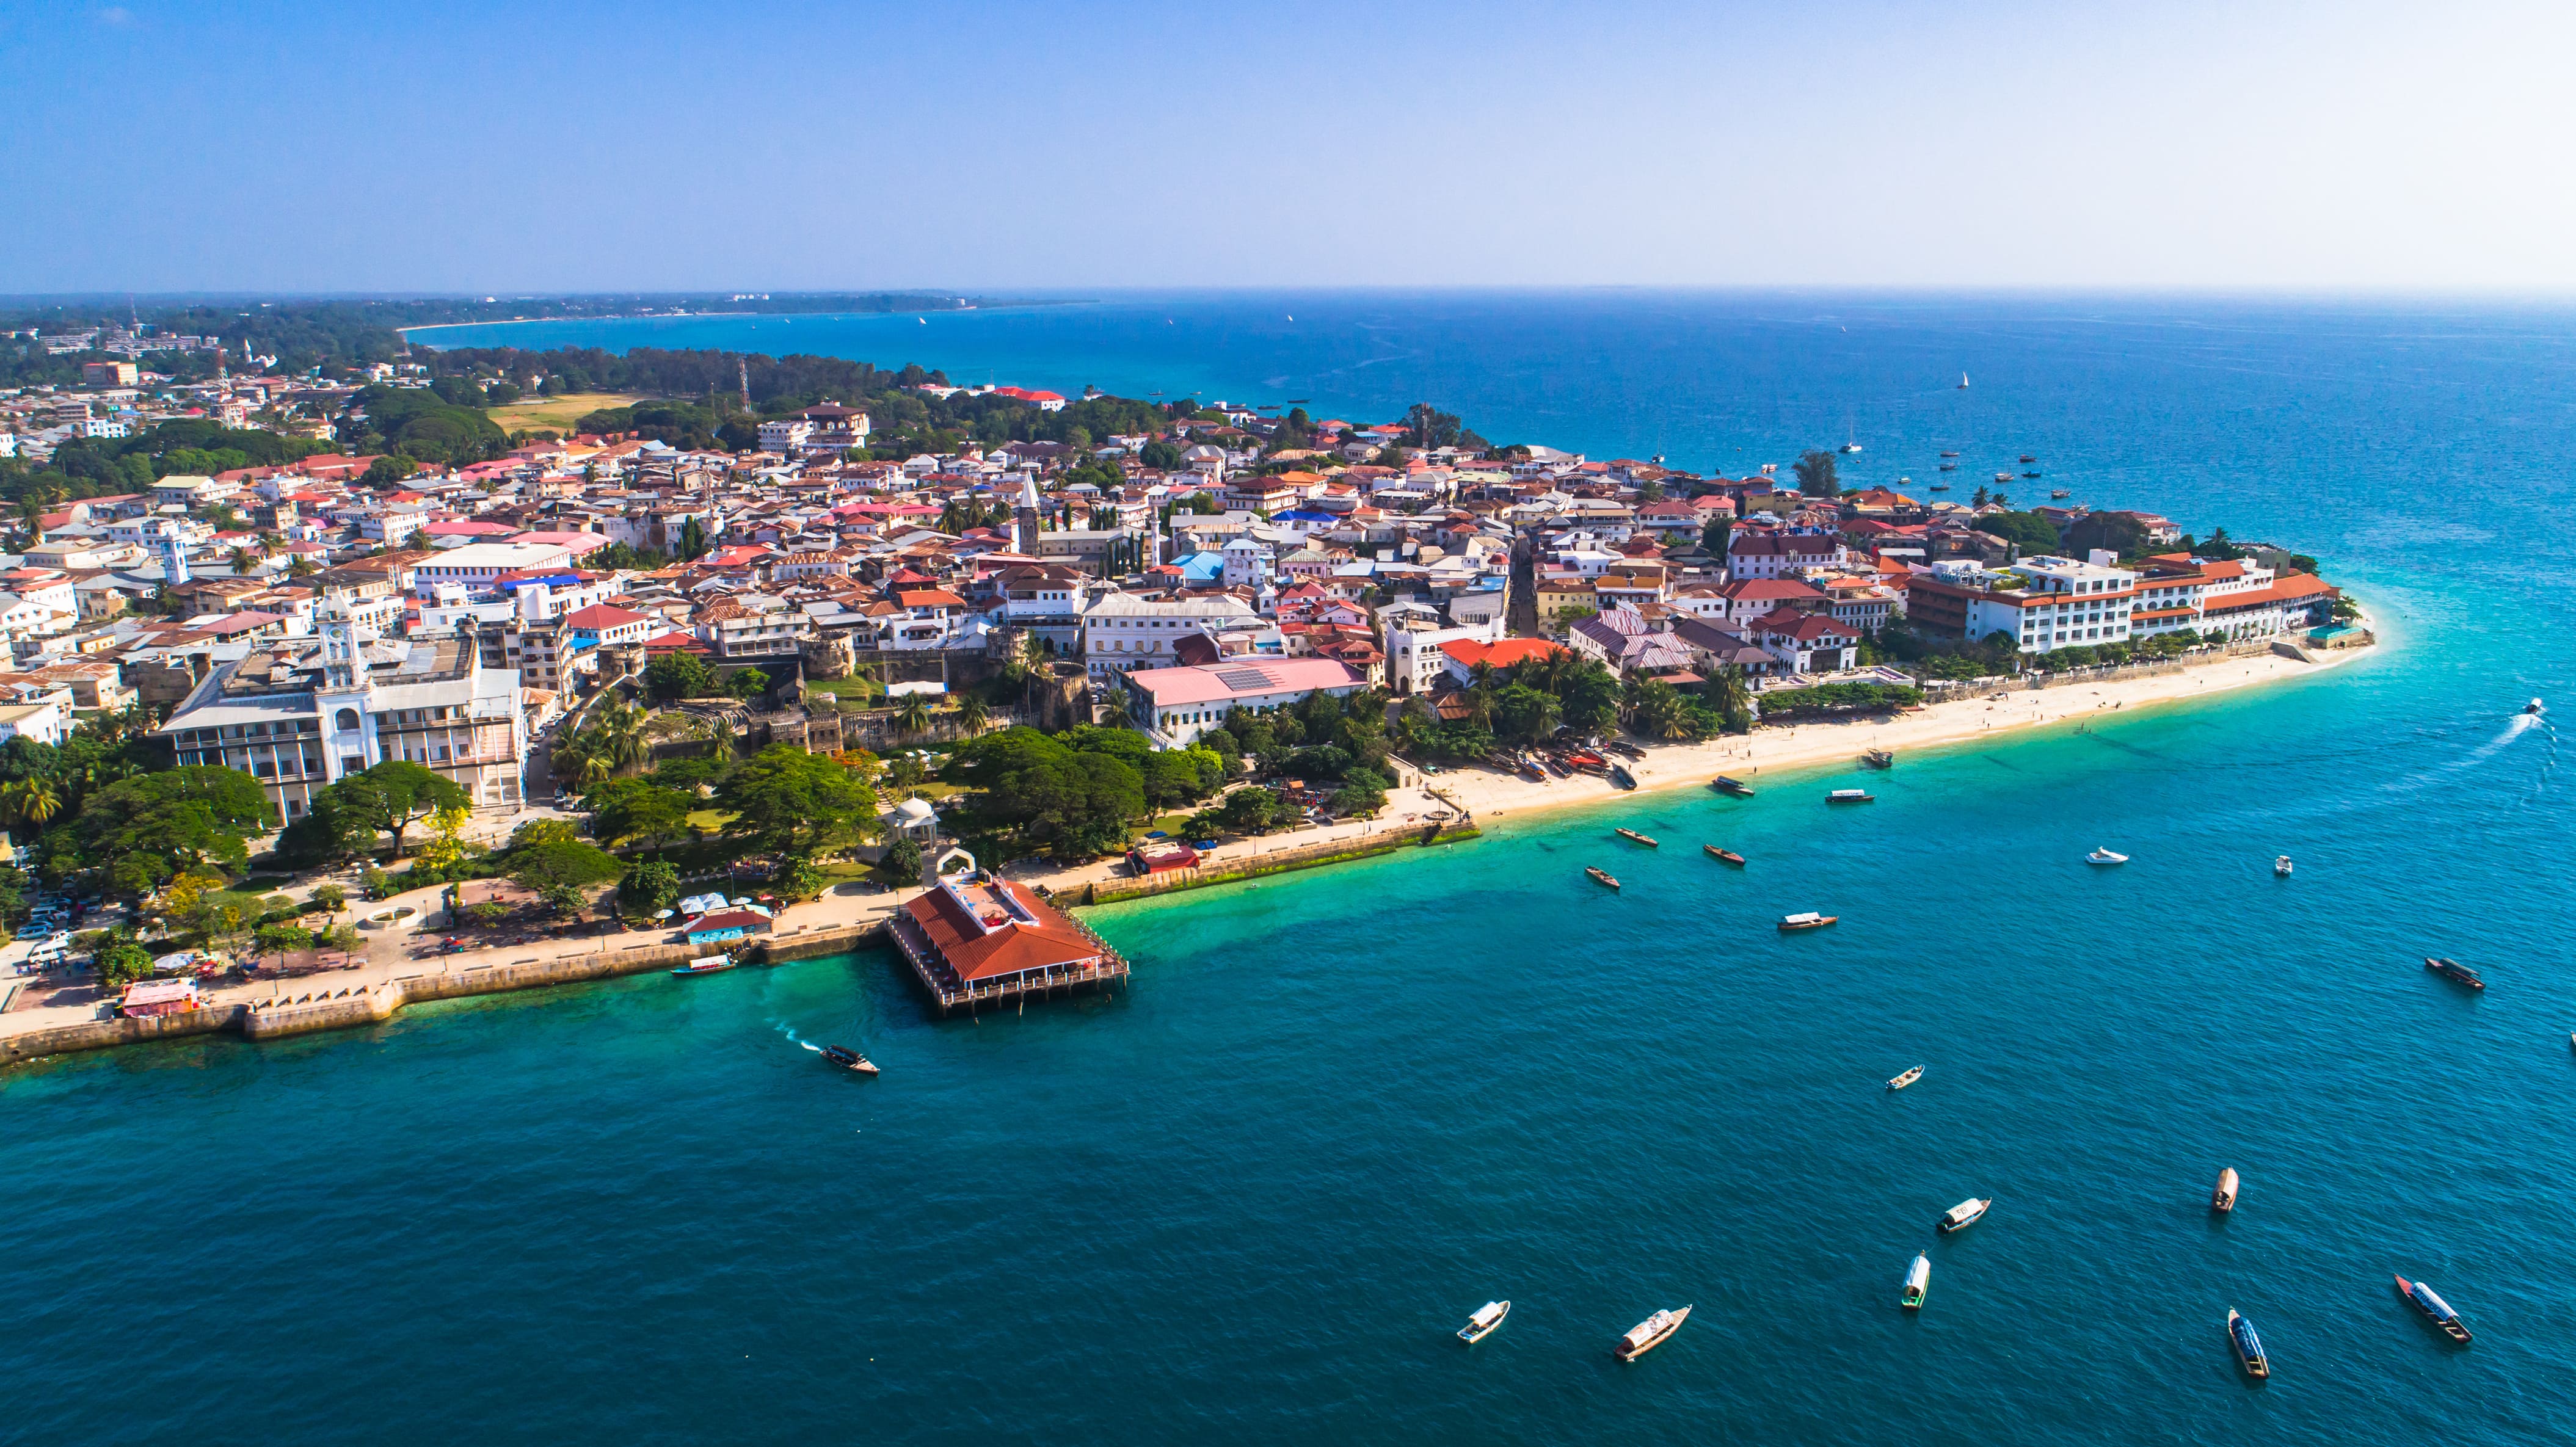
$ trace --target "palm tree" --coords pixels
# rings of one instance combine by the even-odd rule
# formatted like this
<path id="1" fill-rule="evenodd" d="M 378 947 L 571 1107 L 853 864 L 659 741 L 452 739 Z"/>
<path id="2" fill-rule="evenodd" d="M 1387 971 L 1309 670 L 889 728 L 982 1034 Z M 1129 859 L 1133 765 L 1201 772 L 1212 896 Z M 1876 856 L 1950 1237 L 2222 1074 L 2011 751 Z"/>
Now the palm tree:
<path id="1" fill-rule="evenodd" d="M 60 812 L 62 805 L 60 797 L 46 780 L 33 776 L 6 787 L 5 801 L 11 817 L 40 828 Z"/>
<path id="2" fill-rule="evenodd" d="M 251 571 L 257 560 L 251 550 L 246 547 L 237 546 L 229 552 L 227 561 L 233 573 L 237 576 L 247 575 Z"/>
<path id="3" fill-rule="evenodd" d="M 989 722 L 989 709 L 980 695 L 969 693 L 961 697 L 957 710 L 957 721 L 961 732 L 970 737 L 980 734 Z"/>
<path id="4" fill-rule="evenodd" d="M 906 696 L 894 715 L 893 723 L 898 733 L 908 736 L 920 734 L 929 728 L 931 714 L 926 695 L 918 692 Z"/>
<path id="5" fill-rule="evenodd" d="M 1617 715 L 1618 720 L 1623 723 L 1633 723 L 1638 720 L 1640 708 L 1646 696 L 1646 679 L 1644 675 L 1631 673 L 1622 683 Z"/>
<path id="6" fill-rule="evenodd" d="M 596 748 L 606 759 L 615 772 L 639 766 L 650 758 L 650 748 L 646 733 L 649 715 L 641 705 L 622 699 L 605 706 L 590 732 L 597 736 Z"/>
<path id="7" fill-rule="evenodd" d="M 1729 664 L 1719 669 L 1706 695 L 1722 718 L 1733 719 L 1750 713 L 1751 697 L 1746 674 L 1740 666 Z"/>
<path id="8" fill-rule="evenodd" d="M 701 727 L 700 734 L 709 743 L 711 756 L 721 763 L 731 761 L 739 753 L 739 739 L 734 716 L 729 712 L 720 712 L 709 717 Z"/>
<path id="9" fill-rule="evenodd" d="M 307 577 L 319 571 L 317 565 L 307 556 L 299 554 L 289 562 L 286 572 L 292 577 Z"/>

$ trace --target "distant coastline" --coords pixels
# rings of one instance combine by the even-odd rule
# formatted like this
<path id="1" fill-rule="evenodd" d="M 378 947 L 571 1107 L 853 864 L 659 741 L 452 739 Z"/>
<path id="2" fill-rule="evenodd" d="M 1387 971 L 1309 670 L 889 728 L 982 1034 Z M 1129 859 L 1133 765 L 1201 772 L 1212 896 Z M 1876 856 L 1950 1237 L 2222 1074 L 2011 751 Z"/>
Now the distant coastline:
<path id="1" fill-rule="evenodd" d="M 933 312 L 948 314 L 1027 308 L 1090 305 L 1090 298 L 1002 298 L 973 300 L 964 304 L 918 307 L 891 307 L 875 310 L 695 310 L 684 312 L 638 312 L 529 316 L 500 319 L 419 323 L 392 329 L 409 342 L 413 333 L 452 329 L 505 327 L 541 324 L 755 318 L 760 317 L 845 319 L 923 315 Z"/>

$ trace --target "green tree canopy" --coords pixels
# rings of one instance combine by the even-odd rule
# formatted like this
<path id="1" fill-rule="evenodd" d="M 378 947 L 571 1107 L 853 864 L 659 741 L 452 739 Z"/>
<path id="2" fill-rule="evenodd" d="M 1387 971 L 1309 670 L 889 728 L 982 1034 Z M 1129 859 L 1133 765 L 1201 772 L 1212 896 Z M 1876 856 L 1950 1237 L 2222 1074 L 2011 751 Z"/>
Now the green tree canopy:
<path id="1" fill-rule="evenodd" d="M 419 764 L 400 760 L 387 760 L 335 782 L 317 793 L 317 806 L 322 796 L 329 796 L 328 808 L 346 812 L 348 818 L 370 830 L 391 834 L 396 855 L 401 855 L 407 828 L 446 808 L 471 808 L 472 798 L 454 781 Z"/>
<path id="2" fill-rule="evenodd" d="M 68 833 L 72 866 L 95 873 L 109 891 L 130 896 L 147 893 L 183 869 L 211 865 L 237 872 L 248 862 L 246 840 L 268 830 L 275 813 L 258 781 L 242 771 L 210 766 L 186 766 L 116 782 L 92 795 Z"/>
<path id="3" fill-rule="evenodd" d="M 582 907 L 589 887 L 620 877 L 624 868 L 615 857 L 585 842 L 559 842 L 512 848 L 506 857 L 510 879 L 537 894 L 551 912 L 569 915 Z"/>
<path id="4" fill-rule="evenodd" d="M 1800 494 L 1814 498 L 1831 498 L 1840 496 L 1837 456 L 1833 451 L 1822 449 L 1809 449 L 1803 453 L 1793 466 Z"/>
<path id="5" fill-rule="evenodd" d="M 681 895 L 681 881 L 676 866 L 659 860 L 638 862 L 629 867 L 620 879 L 616 893 L 617 907 L 621 914 L 633 918 L 649 918 L 676 904 Z"/>
<path id="6" fill-rule="evenodd" d="M 719 692 L 712 673 L 695 653 L 676 651 L 655 657 L 647 665 L 642 676 L 647 691 L 657 700 L 711 697 Z"/>
<path id="7" fill-rule="evenodd" d="M 597 838 L 610 846 L 638 838 L 650 839 L 675 834 L 684 828 L 695 801 L 690 796 L 640 777 L 609 780 L 584 793 L 584 802 L 593 812 L 593 831 Z"/>
<path id="8" fill-rule="evenodd" d="M 1976 528 L 2013 544 L 2025 554 L 2052 554 L 2058 551 L 2061 542 L 2058 530 L 2048 519 L 2032 512 L 2021 511 L 1992 514 L 1976 520 Z"/>
<path id="9" fill-rule="evenodd" d="M 809 753 L 789 745 L 771 745 L 726 776 L 716 789 L 717 805 L 735 815 L 724 827 L 725 836 L 761 850 L 784 854 L 811 854 L 827 846 L 875 836 L 882 826 L 876 815 L 877 796 L 874 788 L 829 756 Z"/>

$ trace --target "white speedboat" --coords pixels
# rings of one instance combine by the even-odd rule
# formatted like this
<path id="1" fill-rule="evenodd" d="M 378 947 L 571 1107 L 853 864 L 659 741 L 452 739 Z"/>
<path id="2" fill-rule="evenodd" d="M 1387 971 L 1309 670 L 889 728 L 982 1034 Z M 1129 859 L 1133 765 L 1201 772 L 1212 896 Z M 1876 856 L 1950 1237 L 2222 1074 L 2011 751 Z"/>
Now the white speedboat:
<path id="1" fill-rule="evenodd" d="M 1490 1301 L 1475 1311 L 1466 1325 L 1456 1333 L 1462 1341 L 1472 1344 L 1481 1340 L 1501 1325 L 1510 1311 L 1511 1302 L 1505 1301 Z"/>
<path id="2" fill-rule="evenodd" d="M 1945 1234 L 1962 1229 L 1981 1219 L 1991 1206 L 1991 1199 L 1971 1198 L 1953 1207 L 1941 1217 L 1937 1225 L 1939 1230 Z"/>
<path id="3" fill-rule="evenodd" d="M 2534 697 L 2522 712 L 2537 716 L 2545 711 L 2542 699 Z"/>
<path id="4" fill-rule="evenodd" d="M 2290 877 L 2293 872 L 2293 864 L 2290 856 L 2285 854 L 2276 857 L 2273 866 L 2273 872 L 2279 877 Z"/>
<path id="5" fill-rule="evenodd" d="M 1920 1065 L 1908 1069 L 1887 1082 L 1887 1089 L 1891 1091 L 1902 1090 L 1919 1080 L 1924 1072 L 1924 1067 Z"/>
<path id="6" fill-rule="evenodd" d="M 1633 1360 L 1669 1339 L 1685 1321 L 1693 1308 L 1687 1305 L 1679 1310 L 1660 1310 L 1627 1332 L 1614 1347 L 1614 1355 L 1623 1360 Z"/>
<path id="7" fill-rule="evenodd" d="M 2085 856 L 2087 864 L 2098 866 L 2107 866 L 2124 864 L 2129 861 L 2129 856 L 2111 851 L 2105 848 L 2098 848 Z"/>
<path id="8" fill-rule="evenodd" d="M 1921 1310 L 1927 1291 L 1931 1265 L 1926 1254 L 1918 1253 L 1906 1276 L 1901 1304 L 1905 1310 Z"/>

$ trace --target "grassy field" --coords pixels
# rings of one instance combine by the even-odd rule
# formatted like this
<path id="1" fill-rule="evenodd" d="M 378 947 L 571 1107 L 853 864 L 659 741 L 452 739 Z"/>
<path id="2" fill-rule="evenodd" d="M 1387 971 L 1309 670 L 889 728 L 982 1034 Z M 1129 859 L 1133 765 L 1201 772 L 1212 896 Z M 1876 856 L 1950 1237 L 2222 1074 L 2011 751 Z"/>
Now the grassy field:
<path id="1" fill-rule="evenodd" d="M 591 411 L 626 406 L 644 399 L 636 395 L 605 393 L 569 393 L 551 398 L 541 398 L 504 407 L 491 408 L 487 415 L 506 432 L 552 430 L 569 434 L 575 421 Z"/>

